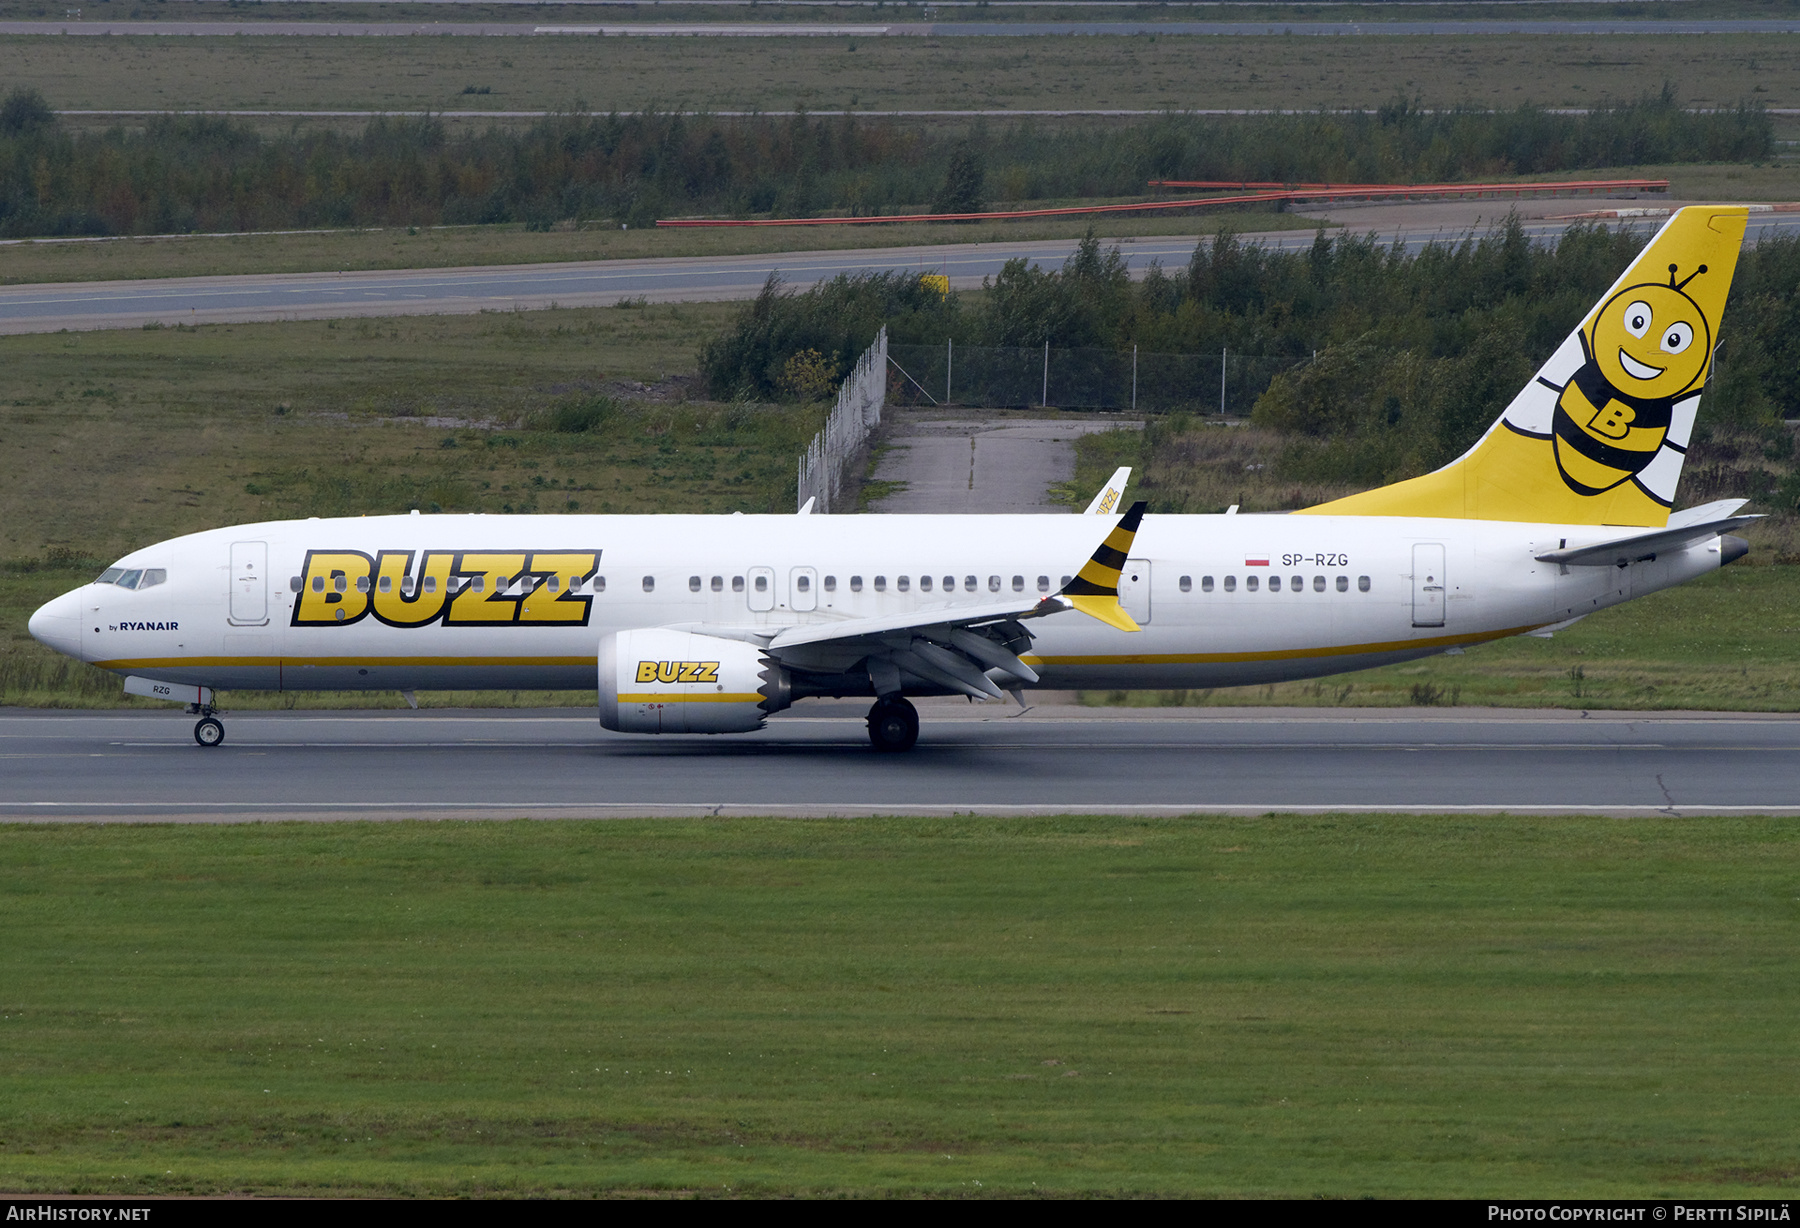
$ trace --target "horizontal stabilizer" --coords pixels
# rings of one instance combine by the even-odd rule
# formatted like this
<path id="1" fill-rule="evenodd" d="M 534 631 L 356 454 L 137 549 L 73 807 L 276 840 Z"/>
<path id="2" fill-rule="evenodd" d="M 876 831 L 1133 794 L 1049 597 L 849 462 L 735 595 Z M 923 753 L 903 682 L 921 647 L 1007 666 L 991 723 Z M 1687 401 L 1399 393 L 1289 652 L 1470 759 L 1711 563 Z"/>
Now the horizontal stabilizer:
<path id="1" fill-rule="evenodd" d="M 1730 517 L 1705 523 L 1663 530 L 1599 544 L 1559 550 L 1535 556 L 1538 561 L 1566 566 L 1611 566 L 1624 567 L 1636 562 L 1653 560 L 1658 553 L 1671 551 L 1721 535 L 1753 522 L 1762 517 L 1753 515 Z"/>

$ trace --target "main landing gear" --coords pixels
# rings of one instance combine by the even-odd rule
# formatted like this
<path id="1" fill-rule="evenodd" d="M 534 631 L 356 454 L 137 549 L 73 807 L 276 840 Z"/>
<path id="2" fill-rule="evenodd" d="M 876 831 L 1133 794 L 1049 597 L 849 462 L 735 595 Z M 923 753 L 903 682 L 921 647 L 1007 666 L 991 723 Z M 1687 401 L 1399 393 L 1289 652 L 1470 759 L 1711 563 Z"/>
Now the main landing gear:
<path id="1" fill-rule="evenodd" d="M 209 748 L 221 745 L 224 740 L 225 732 L 222 722 L 215 715 L 216 709 L 210 706 L 203 707 L 197 704 L 189 704 L 188 709 L 189 714 L 200 714 L 202 718 L 194 726 L 194 738 L 200 746 Z"/>
<path id="2" fill-rule="evenodd" d="M 919 727 L 918 715 L 913 705 L 902 696 L 894 694 L 878 698 L 868 714 L 867 723 L 870 740 L 875 750 L 883 752 L 902 752 L 912 748 L 917 739 Z"/>

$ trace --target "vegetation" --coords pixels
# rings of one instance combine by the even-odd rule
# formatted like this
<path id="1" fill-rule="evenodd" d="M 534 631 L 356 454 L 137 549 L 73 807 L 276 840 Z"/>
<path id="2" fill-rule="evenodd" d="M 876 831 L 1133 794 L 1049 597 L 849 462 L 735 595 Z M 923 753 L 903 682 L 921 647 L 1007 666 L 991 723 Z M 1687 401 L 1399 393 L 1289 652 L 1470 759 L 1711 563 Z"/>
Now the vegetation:
<path id="1" fill-rule="evenodd" d="M 1373 108 L 1396 94 L 1485 107 L 1579 107 L 1638 97 L 1672 80 L 1692 106 L 1728 107 L 1749 96 L 1772 108 L 1800 107 L 1800 46 L 1760 33 L 1662 36 L 1254 37 L 1087 36 L 1076 38 L 503 38 L 72 38 L 0 35 L 0 82 L 43 91 L 59 109 L 262 108 L 279 110 L 454 111 L 585 110 L 626 113 L 658 108 L 700 111 L 1041 109 Z M 342 5 L 337 20 L 378 20 L 368 5 Z M 403 21 L 442 21 L 443 10 L 421 4 Z M 1695 7 L 1683 2 L 1632 15 L 1689 15 Z M 501 7 L 487 20 L 532 21 L 527 11 Z M 1788 17 L 1783 0 L 1763 0 L 1766 16 Z M 1607 11 L 1570 5 L 1581 21 L 1605 16 Z M 286 132 L 296 120 L 271 116 L 268 129 Z M 754 16 L 740 7 L 720 14 L 733 23 Z M 668 20 L 668 11 L 645 7 L 645 19 Z M 283 17 L 281 6 L 263 5 L 261 17 Z M 324 17 L 331 5 L 307 5 L 306 14 Z M 1151 8 L 1142 12 L 1180 17 L 1184 10 Z M 1431 10 L 1410 9 L 1408 19 L 1427 20 Z M 492 93 L 466 96 L 470 84 Z M 607 20 L 630 20 L 623 8 Z"/>
<path id="2" fill-rule="evenodd" d="M 1366 182 L 1416 182 L 1672 161 L 1760 161 L 1774 146 L 1769 118 L 1754 106 L 1704 113 L 1682 109 L 1670 92 L 1576 116 L 1537 109 L 1422 111 L 1402 100 L 1372 115 L 1165 116 L 1112 129 L 1018 123 L 961 136 L 889 120 L 689 117 L 673 114 L 549 117 L 520 130 L 495 128 L 453 136 L 439 119 L 377 118 L 354 135 L 321 128 L 267 136 L 231 119 L 201 116 L 152 117 L 142 129 L 64 131 L 38 92 L 17 88 L 0 107 L 0 236 L 90 235 L 517 222 L 542 230 L 564 221 L 603 218 L 642 228 L 665 216 L 697 212 L 786 216 L 966 210 L 991 196 L 1012 201 L 1135 194 L 1152 178 Z"/>
<path id="3" fill-rule="evenodd" d="M 0 1033 L 12 1058 L 0 1121 L 0 1182 L 13 1191 L 514 1194 L 630 1192 L 1575 1197 L 1770 1197 L 1793 1183 L 1792 1022 L 1795 825 L 1767 819 L 1648 820 L 1273 816 L 1261 819 L 809 820 L 190 826 L 8 826 L 0 836 Z"/>

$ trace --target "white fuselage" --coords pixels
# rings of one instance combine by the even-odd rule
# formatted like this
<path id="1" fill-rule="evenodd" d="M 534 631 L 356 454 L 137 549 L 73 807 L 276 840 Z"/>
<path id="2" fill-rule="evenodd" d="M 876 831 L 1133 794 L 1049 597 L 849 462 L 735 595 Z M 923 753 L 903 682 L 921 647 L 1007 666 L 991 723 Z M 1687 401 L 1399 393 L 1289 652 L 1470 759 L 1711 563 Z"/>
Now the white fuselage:
<path id="1" fill-rule="evenodd" d="M 593 689 L 598 639 L 611 632 L 669 626 L 739 638 L 792 625 L 983 605 L 1059 587 L 1088 557 L 1111 519 L 1092 516 L 554 516 L 415 515 L 263 523 L 193 534 L 133 552 L 120 566 L 166 570 L 167 581 L 135 592 L 96 582 L 61 597 L 33 619 L 33 632 L 65 652 L 118 673 L 206 687 L 283 690 L 504 688 Z M 1639 530 L 1484 521 L 1367 517 L 1246 515 L 1145 517 L 1121 582 L 1121 601 L 1143 630 L 1125 634 L 1073 610 L 1033 621 L 1027 662 L 1054 688 L 1216 687 L 1324 675 L 1418 657 L 1562 622 L 1714 570 L 1722 560 L 1717 538 L 1623 568 L 1546 565 L 1535 554 L 1627 536 Z M 308 558 L 322 552 L 409 553 L 414 574 L 431 551 L 486 558 L 484 594 L 462 594 L 489 622 L 448 619 L 401 627 L 368 615 L 339 622 L 298 621 Z M 574 588 L 563 579 L 551 621 L 524 621 L 510 612 L 551 600 L 541 573 L 535 597 L 500 585 L 494 557 L 575 557 L 597 554 L 591 577 Z M 354 578 L 341 603 L 360 609 Z"/>

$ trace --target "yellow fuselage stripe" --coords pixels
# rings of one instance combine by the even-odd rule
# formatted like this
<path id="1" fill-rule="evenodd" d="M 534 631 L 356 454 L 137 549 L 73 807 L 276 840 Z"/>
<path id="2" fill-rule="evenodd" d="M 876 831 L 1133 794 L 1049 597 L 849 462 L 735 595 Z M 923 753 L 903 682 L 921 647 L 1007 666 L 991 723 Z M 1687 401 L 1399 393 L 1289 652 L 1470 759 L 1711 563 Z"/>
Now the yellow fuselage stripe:
<path id="1" fill-rule="evenodd" d="M 764 697 L 758 693 L 697 693 L 691 694 L 669 693 L 620 693 L 617 697 L 618 703 L 760 703 Z"/>

